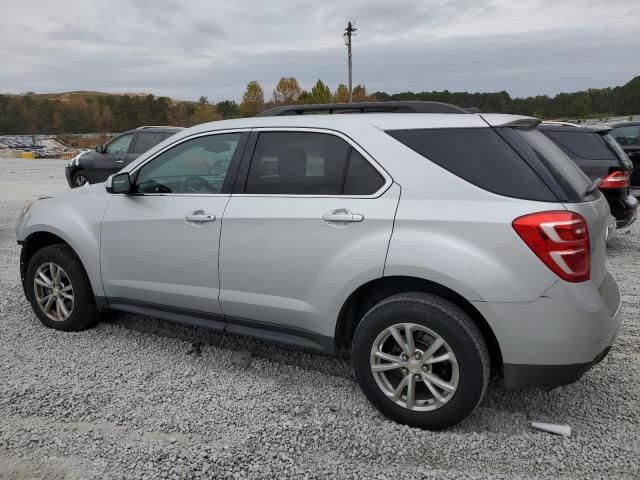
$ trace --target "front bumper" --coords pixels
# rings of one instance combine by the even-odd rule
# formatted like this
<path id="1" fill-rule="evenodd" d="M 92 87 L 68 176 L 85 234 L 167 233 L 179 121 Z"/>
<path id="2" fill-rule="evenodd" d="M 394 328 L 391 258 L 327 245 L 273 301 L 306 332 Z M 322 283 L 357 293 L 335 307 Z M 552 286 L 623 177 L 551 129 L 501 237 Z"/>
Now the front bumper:
<path id="1" fill-rule="evenodd" d="M 66 166 L 65 167 L 65 176 L 68 183 L 71 188 L 73 188 L 72 177 L 71 167 L 68 165 Z"/>
<path id="2" fill-rule="evenodd" d="M 559 281 L 541 297 L 533 302 L 517 303 L 474 302 L 474 306 L 481 312 L 490 325 L 499 343 L 503 362 L 504 383 L 507 388 L 548 387 L 570 383 L 577 380 L 606 354 L 614 342 L 619 330 L 621 319 L 621 298 L 617 283 L 607 272 L 599 287 L 592 282 L 574 283 Z"/>

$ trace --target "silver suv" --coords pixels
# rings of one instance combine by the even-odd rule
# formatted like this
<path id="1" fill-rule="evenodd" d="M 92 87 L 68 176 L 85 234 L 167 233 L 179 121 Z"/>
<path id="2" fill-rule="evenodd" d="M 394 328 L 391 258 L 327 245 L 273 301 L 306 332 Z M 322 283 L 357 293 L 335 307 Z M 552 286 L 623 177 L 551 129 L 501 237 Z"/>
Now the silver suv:
<path id="1" fill-rule="evenodd" d="M 600 192 L 557 146 L 536 129 L 539 120 L 520 116 L 468 113 L 458 109 L 448 113 L 404 113 L 289 115 L 287 110 L 261 117 L 208 123 L 184 130 L 151 149 L 106 182 L 43 197 L 25 209 L 17 228 L 23 288 L 37 315 L 46 326 L 71 332 L 89 327 L 105 309 L 143 314 L 335 354 L 350 353 L 358 382 L 369 400 L 387 417 L 408 425 L 432 429 L 450 427 L 471 414 L 485 395 L 491 370 L 499 375 L 507 388 L 548 387 L 574 382 L 607 353 L 619 330 L 621 301 L 618 286 L 605 267 L 605 243 L 610 217 L 608 204 Z"/>

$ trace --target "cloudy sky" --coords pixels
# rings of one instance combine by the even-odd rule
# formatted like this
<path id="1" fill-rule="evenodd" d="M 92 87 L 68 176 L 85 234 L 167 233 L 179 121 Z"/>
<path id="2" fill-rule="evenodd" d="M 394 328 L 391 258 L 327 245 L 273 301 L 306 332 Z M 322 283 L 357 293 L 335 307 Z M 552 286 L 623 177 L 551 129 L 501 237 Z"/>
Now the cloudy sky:
<path id="1" fill-rule="evenodd" d="M 394 92 L 433 90 L 496 91 L 505 90 L 517 97 L 623 84 L 640 73 L 640 0 L 354 0 L 180 0 L 0 0 L 2 13 L 0 23 L 0 93 L 94 90 L 113 92 L 148 92 L 180 99 L 196 99 L 203 94 L 211 100 L 239 99 L 248 80 L 259 80 L 268 97 L 280 76 L 295 76 L 306 89 L 320 77 L 332 87 L 347 81 L 346 50 L 341 36 L 347 19 L 355 19 L 358 33 L 354 40 L 354 83 L 364 83 L 370 91 Z"/>

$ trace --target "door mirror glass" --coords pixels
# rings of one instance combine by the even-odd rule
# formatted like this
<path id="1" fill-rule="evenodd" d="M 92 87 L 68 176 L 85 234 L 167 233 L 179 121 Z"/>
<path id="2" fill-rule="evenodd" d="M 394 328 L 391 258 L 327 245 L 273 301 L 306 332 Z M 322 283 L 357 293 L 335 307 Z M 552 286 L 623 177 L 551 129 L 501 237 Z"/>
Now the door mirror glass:
<path id="1" fill-rule="evenodd" d="M 104 153 L 105 149 L 103 145 L 101 144 L 97 145 L 96 144 L 95 151 L 99 153 Z"/>
<path id="2" fill-rule="evenodd" d="M 124 172 L 113 175 L 111 179 L 111 189 L 112 193 L 131 193 L 131 186 L 130 177 L 128 172 Z"/>

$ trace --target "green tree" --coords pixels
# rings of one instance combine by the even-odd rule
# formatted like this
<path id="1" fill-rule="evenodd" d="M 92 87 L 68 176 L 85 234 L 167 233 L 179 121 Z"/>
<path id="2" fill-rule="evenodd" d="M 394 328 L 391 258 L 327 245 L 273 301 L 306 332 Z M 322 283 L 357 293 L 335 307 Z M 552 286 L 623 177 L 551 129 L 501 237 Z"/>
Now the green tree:
<path id="1" fill-rule="evenodd" d="M 331 92 L 328 86 L 323 83 L 319 78 L 312 88 L 309 97 L 309 102 L 313 104 L 321 104 L 330 103 L 332 99 Z"/>
<path id="2" fill-rule="evenodd" d="M 223 119 L 236 118 L 239 114 L 239 106 L 235 101 L 231 100 L 224 100 L 216 104 L 216 109 L 221 115 Z"/>
<path id="3" fill-rule="evenodd" d="M 257 81 L 250 81 L 247 86 L 242 98 L 242 101 L 239 107 L 239 112 L 242 117 L 247 117 L 254 116 L 264 110 L 264 93 L 262 88 Z"/>

